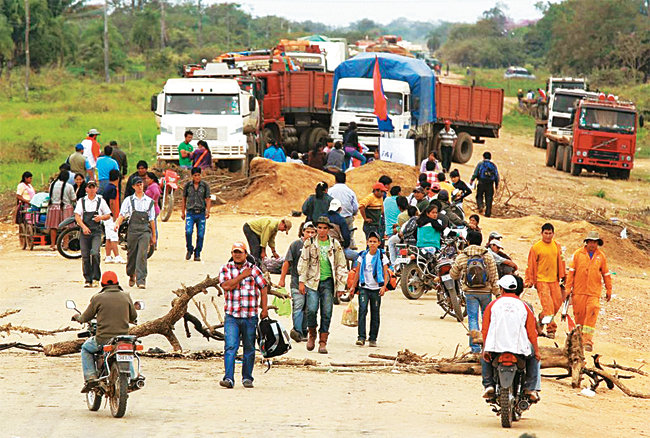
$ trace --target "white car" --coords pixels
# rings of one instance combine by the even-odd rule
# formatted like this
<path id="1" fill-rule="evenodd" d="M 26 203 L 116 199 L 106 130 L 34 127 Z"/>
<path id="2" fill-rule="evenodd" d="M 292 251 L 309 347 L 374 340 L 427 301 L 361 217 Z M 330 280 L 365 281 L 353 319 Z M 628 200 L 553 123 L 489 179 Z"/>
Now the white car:
<path id="1" fill-rule="evenodd" d="M 531 74 L 526 68 L 521 67 L 517 67 L 511 66 L 506 71 L 504 74 L 505 79 L 517 78 L 524 79 L 536 79 L 535 75 Z"/>

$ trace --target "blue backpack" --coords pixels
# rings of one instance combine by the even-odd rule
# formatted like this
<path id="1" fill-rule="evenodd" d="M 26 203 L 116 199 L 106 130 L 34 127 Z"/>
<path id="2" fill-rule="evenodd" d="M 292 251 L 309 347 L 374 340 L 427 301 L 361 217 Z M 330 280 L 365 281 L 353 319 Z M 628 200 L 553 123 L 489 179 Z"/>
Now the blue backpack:
<path id="1" fill-rule="evenodd" d="M 497 180 L 498 172 L 495 164 L 490 161 L 483 161 L 479 168 L 478 179 L 483 182 L 493 182 Z"/>
<path id="2" fill-rule="evenodd" d="M 479 256 L 469 256 L 466 267 L 466 273 L 465 284 L 470 289 L 486 288 L 488 284 L 488 274 L 485 262 L 482 256 L 478 255 Z"/>

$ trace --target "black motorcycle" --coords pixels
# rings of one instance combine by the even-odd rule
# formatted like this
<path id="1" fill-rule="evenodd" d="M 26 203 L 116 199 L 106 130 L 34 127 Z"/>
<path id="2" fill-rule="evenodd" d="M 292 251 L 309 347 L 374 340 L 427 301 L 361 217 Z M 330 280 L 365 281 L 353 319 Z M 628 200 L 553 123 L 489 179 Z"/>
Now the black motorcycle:
<path id="1" fill-rule="evenodd" d="M 96 411 L 101 407 L 102 397 L 108 397 L 112 416 L 116 418 L 122 418 L 125 414 L 127 405 L 128 393 L 144 388 L 145 378 L 140 373 L 140 359 L 137 352 L 142 350 L 143 348 L 136 336 L 124 335 L 114 337 L 104 346 L 102 350 L 94 355 L 99 382 L 86 393 L 86 402 L 89 410 Z M 77 338 L 88 338 L 96 334 L 97 324 L 96 319 L 86 324 L 88 329 L 77 334 Z M 66 300 L 66 307 L 80 313 L 73 300 Z M 130 371 L 133 361 L 137 361 L 136 377 L 132 380 Z M 135 305 L 137 310 L 143 310 L 144 302 L 136 301 Z"/>
<path id="2" fill-rule="evenodd" d="M 525 394 L 524 386 L 526 378 L 526 360 L 523 356 L 505 352 L 503 353 L 491 353 L 491 359 L 493 367 L 494 379 L 496 383 L 495 392 L 495 397 L 485 401 L 492 406 L 493 412 L 500 416 L 502 427 L 509 429 L 514 421 L 519 421 L 523 412 L 529 409 L 531 405 L 537 402 L 531 400 L 529 396 Z"/>
<path id="3" fill-rule="evenodd" d="M 60 223 L 57 230 L 57 238 L 56 243 L 58 252 L 65 258 L 70 259 L 77 259 L 81 258 L 80 243 L 80 237 L 83 232 L 80 227 L 76 222 L 73 215 Z M 120 247 L 124 250 L 128 250 L 127 244 L 128 228 L 128 222 L 123 222 L 118 230 L 119 242 Z M 148 251 L 147 258 L 151 257 L 155 250 L 155 245 L 150 244 Z M 105 247 L 105 237 L 102 226 L 102 241 L 101 246 Z"/>

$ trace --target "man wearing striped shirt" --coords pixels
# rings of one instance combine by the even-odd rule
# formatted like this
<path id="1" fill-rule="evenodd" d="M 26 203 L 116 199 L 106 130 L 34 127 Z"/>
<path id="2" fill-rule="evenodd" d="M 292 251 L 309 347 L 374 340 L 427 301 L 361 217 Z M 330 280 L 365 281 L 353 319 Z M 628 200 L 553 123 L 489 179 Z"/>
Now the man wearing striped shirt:
<path id="1" fill-rule="evenodd" d="M 455 146 L 457 140 L 457 136 L 455 132 L 451 127 L 451 123 L 450 120 L 445 120 L 443 129 L 439 133 L 441 148 L 441 152 L 443 172 L 448 173 L 451 165 L 453 149 Z"/>

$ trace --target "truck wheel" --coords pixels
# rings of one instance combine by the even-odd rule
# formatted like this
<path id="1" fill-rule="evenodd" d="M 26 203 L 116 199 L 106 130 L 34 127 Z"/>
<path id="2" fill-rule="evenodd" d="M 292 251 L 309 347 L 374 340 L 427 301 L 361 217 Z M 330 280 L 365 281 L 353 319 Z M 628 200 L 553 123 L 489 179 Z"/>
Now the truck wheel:
<path id="1" fill-rule="evenodd" d="M 573 148 L 570 146 L 565 146 L 564 149 L 564 158 L 562 166 L 562 170 L 563 170 L 568 173 L 571 172 L 571 160 L 573 157 Z"/>
<path id="2" fill-rule="evenodd" d="M 311 146 L 309 143 L 309 139 L 312 132 L 312 128 L 307 128 L 300 134 L 299 139 L 298 150 L 303 153 L 308 152 Z"/>
<path id="3" fill-rule="evenodd" d="M 557 146 L 555 163 L 555 168 L 560 171 L 563 169 L 564 156 L 564 152 L 565 146 L 563 145 L 559 145 Z"/>
<path id="4" fill-rule="evenodd" d="M 571 165 L 571 170 L 570 172 L 572 176 L 579 176 L 581 172 L 582 168 L 581 164 L 573 163 Z"/>
<path id="5" fill-rule="evenodd" d="M 622 169 L 618 171 L 618 178 L 624 180 L 629 180 L 630 174 L 630 170 L 628 169 Z"/>
<path id="6" fill-rule="evenodd" d="M 550 167 L 554 166 L 556 158 L 556 155 L 557 143 L 553 141 L 549 141 L 548 145 L 546 149 L 546 166 Z"/>
<path id="7" fill-rule="evenodd" d="M 453 161 L 458 163 L 463 164 L 469 161 L 472 155 L 473 151 L 473 142 L 472 138 L 469 133 L 461 132 L 458 136 L 456 146 L 453 152 Z"/>
<path id="8" fill-rule="evenodd" d="M 265 148 L 267 143 L 269 140 L 273 140 L 277 141 L 278 140 L 273 129 L 267 127 L 263 129 L 262 134 L 262 148 Z"/>
<path id="9" fill-rule="evenodd" d="M 533 147 L 539 148 L 540 146 L 540 134 L 541 136 L 540 130 L 541 126 L 537 125 L 535 131 Z"/>
<path id="10" fill-rule="evenodd" d="M 440 151 L 441 141 L 439 133 L 438 131 L 434 136 L 433 139 L 433 144 L 432 148 L 434 155 L 435 156 L 437 160 L 441 161 L 441 149 Z"/>
<path id="11" fill-rule="evenodd" d="M 313 128 L 312 132 L 309 138 L 309 142 L 312 147 L 320 141 L 324 140 L 328 135 L 328 131 L 322 127 L 316 127 L 314 128 Z"/>
<path id="12" fill-rule="evenodd" d="M 233 173 L 241 172 L 244 167 L 244 163 L 246 162 L 246 159 L 243 159 L 239 160 L 230 160 L 228 163 L 228 170 Z"/>

